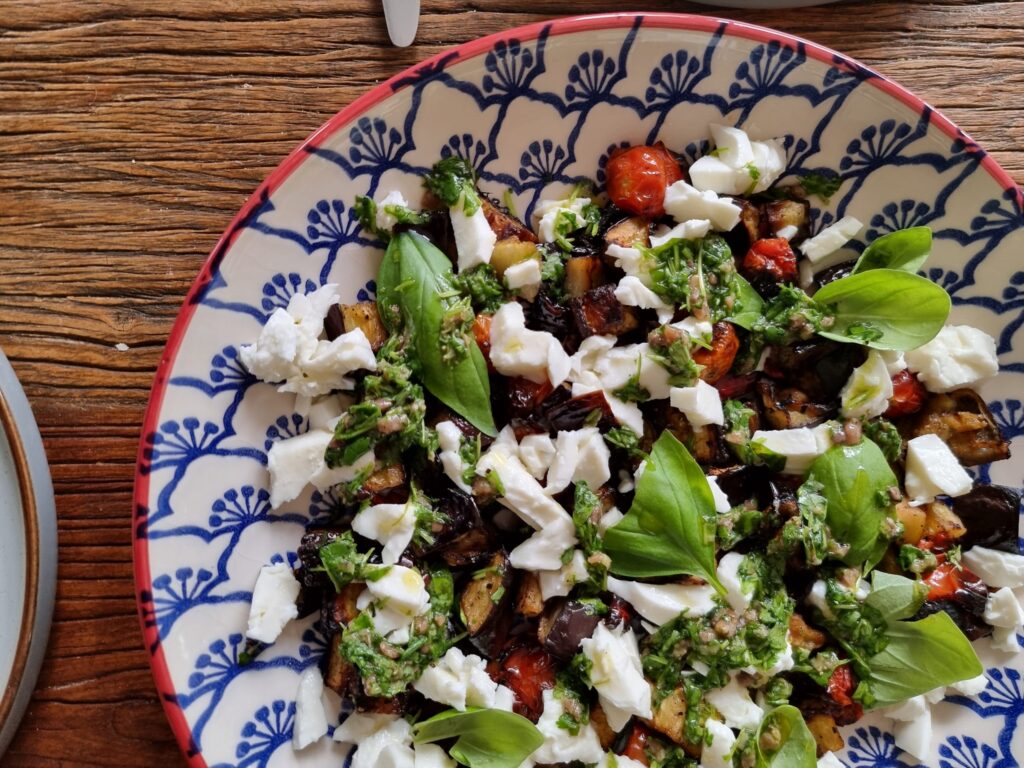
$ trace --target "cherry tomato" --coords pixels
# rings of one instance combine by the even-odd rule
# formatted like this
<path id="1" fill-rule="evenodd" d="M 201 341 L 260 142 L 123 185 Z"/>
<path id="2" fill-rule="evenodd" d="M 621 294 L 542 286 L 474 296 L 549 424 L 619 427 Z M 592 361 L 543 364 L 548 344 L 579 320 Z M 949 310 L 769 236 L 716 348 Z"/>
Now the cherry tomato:
<path id="1" fill-rule="evenodd" d="M 752 276 L 767 275 L 777 282 L 793 282 L 797 276 L 797 260 L 787 238 L 764 238 L 754 241 L 744 258 L 742 266 L 744 271 Z"/>
<path id="2" fill-rule="evenodd" d="M 700 378 L 709 384 L 714 384 L 726 375 L 732 366 L 739 348 L 739 338 L 731 323 L 722 321 L 714 324 L 713 335 L 710 349 L 696 348 L 692 354 L 693 360 L 704 367 L 700 374 Z"/>
<path id="3" fill-rule="evenodd" d="M 635 146 L 617 152 L 609 158 L 606 169 L 607 177 L 607 191 L 612 202 L 621 209 L 640 216 L 654 218 L 664 214 L 665 188 L 684 177 L 675 158 L 662 143 L 651 146 Z"/>
<path id="4" fill-rule="evenodd" d="M 495 371 L 494 370 L 490 360 L 490 351 L 491 347 L 490 338 L 490 328 L 492 319 L 491 315 L 476 314 L 472 327 L 475 340 L 483 355 L 491 372 Z"/>
<path id="5" fill-rule="evenodd" d="M 513 650 L 503 659 L 497 672 L 496 681 L 509 687 L 514 692 L 516 701 L 514 707 L 515 712 L 535 722 L 538 720 L 543 710 L 543 690 L 555 688 L 556 663 L 550 655 L 540 648 L 523 646 Z"/>
<path id="6" fill-rule="evenodd" d="M 826 690 L 829 696 L 837 703 L 844 707 L 850 706 L 854 703 L 851 695 L 856 686 L 856 681 L 853 673 L 849 665 L 843 665 L 835 669 L 828 681 Z"/>
<path id="7" fill-rule="evenodd" d="M 715 385 L 722 400 L 733 399 L 745 394 L 751 390 L 759 377 L 755 371 L 754 373 L 738 375 L 727 375 L 716 382 Z"/>
<path id="8" fill-rule="evenodd" d="M 892 376 L 893 394 L 889 401 L 889 406 L 883 415 L 887 418 L 900 416 L 917 412 L 921 408 L 927 393 L 924 387 L 914 374 L 907 370 L 903 370 Z"/>
<path id="9" fill-rule="evenodd" d="M 640 723 L 636 723 L 633 727 L 622 754 L 626 757 L 630 758 L 639 762 L 646 766 L 650 766 L 650 758 L 648 754 L 647 749 L 650 733 L 648 729 Z"/>

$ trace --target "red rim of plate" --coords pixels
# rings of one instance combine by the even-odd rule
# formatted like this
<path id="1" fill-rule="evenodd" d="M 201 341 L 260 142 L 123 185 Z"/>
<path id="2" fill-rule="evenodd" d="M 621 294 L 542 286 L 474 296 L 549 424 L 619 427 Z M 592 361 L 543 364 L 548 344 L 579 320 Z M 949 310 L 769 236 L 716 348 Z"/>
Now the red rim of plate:
<path id="1" fill-rule="evenodd" d="M 163 355 L 157 369 L 143 425 L 138 454 L 134 493 L 137 533 L 133 540 L 134 575 L 144 642 L 151 650 L 150 661 L 156 686 L 175 737 L 193 768 L 206 768 L 206 762 L 191 741 L 191 729 L 174 689 L 155 622 L 147 623 L 141 592 L 151 590 L 148 537 L 139 533 L 144 529 L 149 501 L 149 475 L 141 471 L 147 447 L 146 437 L 156 430 L 169 376 L 197 304 L 197 296 L 209 283 L 220 262 L 241 229 L 241 224 L 265 196 L 269 196 L 310 156 L 308 151 L 360 117 L 366 111 L 404 88 L 396 84 L 420 71 L 435 67 L 445 68 L 489 52 L 496 43 L 514 38 L 520 42 L 534 40 L 546 30 L 550 37 L 587 31 L 629 27 L 641 19 L 641 26 L 713 33 L 721 29 L 723 33 L 762 42 L 776 41 L 801 46 L 810 57 L 829 64 L 842 63 L 871 74 L 868 83 L 921 115 L 929 109 L 931 123 L 951 138 L 976 147 L 973 140 L 942 114 L 899 85 L 849 57 L 799 37 L 760 26 L 708 16 L 664 13 L 610 13 L 563 18 L 514 28 L 452 47 L 398 74 L 367 92 L 329 119 L 296 148 L 255 190 L 220 238 L 191 287 L 175 321 Z M 1004 190 L 1015 189 L 1019 197 L 1024 195 L 1007 173 L 986 152 L 980 164 Z"/>

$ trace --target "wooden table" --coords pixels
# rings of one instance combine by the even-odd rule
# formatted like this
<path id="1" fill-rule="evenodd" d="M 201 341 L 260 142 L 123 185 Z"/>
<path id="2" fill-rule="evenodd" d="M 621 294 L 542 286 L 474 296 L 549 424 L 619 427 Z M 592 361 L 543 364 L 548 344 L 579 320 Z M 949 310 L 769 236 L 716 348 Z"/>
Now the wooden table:
<path id="1" fill-rule="evenodd" d="M 417 45 L 403 50 L 390 47 L 376 0 L 261 2 L 254 0 L 4 0 L 0 8 L 0 338 L 33 403 L 50 459 L 57 496 L 60 548 L 57 605 L 47 658 L 31 708 L 3 764 L 7 766 L 105 765 L 162 766 L 182 763 L 153 687 L 136 617 L 131 564 L 130 501 L 139 428 L 154 370 L 179 305 L 208 251 L 252 189 L 304 136 L 372 85 L 451 44 L 562 13 L 619 10 L 704 11 L 692 3 L 668 0 L 504 3 L 425 0 Z M 915 91 L 980 141 L 1019 183 L 1024 174 L 1024 2 L 882 0 L 798 10 L 733 12 L 729 15 L 807 37 L 850 54 Z"/>

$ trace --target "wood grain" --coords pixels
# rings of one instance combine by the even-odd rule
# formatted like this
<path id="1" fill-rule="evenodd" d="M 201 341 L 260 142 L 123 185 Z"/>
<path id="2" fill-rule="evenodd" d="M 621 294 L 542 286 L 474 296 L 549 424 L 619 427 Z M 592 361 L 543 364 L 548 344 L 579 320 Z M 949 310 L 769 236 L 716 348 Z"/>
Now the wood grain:
<path id="1" fill-rule="evenodd" d="M 20 733 L 2 763 L 6 766 L 170 766 L 182 763 L 153 688 L 136 618 L 131 569 L 130 501 L 137 436 L 152 377 L 178 306 L 209 249 L 256 184 L 306 135 L 372 85 L 449 45 L 480 35 L 563 14 L 568 4 L 551 0 L 501 4 L 491 1 L 425 0 L 417 45 L 402 51 L 389 46 L 376 0 L 257 2 L 253 0 L 2 0 L 0 22 L 0 339 L 32 401 L 50 458 L 58 503 L 60 554 L 57 607 L 46 664 Z M 844 51 L 912 89 L 981 141 L 1018 182 L 1024 181 L 1024 2 L 878 0 L 801 10 L 732 12 L 731 17 L 772 26 Z M 620 10 L 710 10 L 675 0 L 587 0 L 571 4 L 574 13 Z"/>

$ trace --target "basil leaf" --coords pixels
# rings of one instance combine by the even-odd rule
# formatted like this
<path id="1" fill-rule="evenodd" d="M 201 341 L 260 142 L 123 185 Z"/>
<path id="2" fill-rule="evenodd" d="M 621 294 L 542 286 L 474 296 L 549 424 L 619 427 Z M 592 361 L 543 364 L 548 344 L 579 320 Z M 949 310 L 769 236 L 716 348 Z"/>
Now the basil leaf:
<path id="1" fill-rule="evenodd" d="M 798 708 L 791 705 L 782 705 L 767 714 L 759 727 L 755 741 L 757 745 L 757 768 L 816 768 L 817 764 L 816 743 Z M 776 749 L 769 750 L 762 748 L 762 740 L 780 745 Z"/>
<path id="2" fill-rule="evenodd" d="M 932 232 L 929 227 L 919 226 L 892 232 L 876 239 L 867 246 L 856 263 L 851 275 L 875 269 L 892 269 L 905 271 L 914 274 L 924 264 L 931 252 L 932 244 Z"/>
<path id="3" fill-rule="evenodd" d="M 628 577 L 646 577 L 691 574 L 705 579 L 724 595 L 725 591 L 717 579 L 714 553 L 715 507 L 708 482 L 703 471 L 680 441 L 670 431 L 664 431 L 654 445 L 645 469 L 638 482 L 633 503 L 625 517 L 604 534 L 604 550 L 612 558 L 611 572 Z"/>
<path id="4" fill-rule="evenodd" d="M 747 280 L 738 274 L 734 274 L 733 278 L 735 289 L 731 314 L 724 319 L 750 331 L 762 314 L 764 305 L 764 300 Z"/>
<path id="5" fill-rule="evenodd" d="M 881 525 L 892 509 L 893 505 L 887 490 L 899 484 L 881 450 L 876 444 L 865 438 L 857 445 L 834 445 L 812 463 L 807 479 L 821 484 L 821 492 L 827 500 L 826 521 L 836 540 L 850 546 L 843 559 L 849 565 L 860 565 L 866 561 L 872 566 L 881 557 L 889 542 L 882 536 Z"/>
<path id="6" fill-rule="evenodd" d="M 946 613 L 941 611 L 919 621 L 890 623 L 887 632 L 889 642 L 886 648 L 868 661 L 869 675 L 864 681 L 873 699 L 870 703 L 871 708 L 898 703 L 936 688 L 976 677 L 983 673 L 983 668 L 970 642 Z"/>
<path id="7" fill-rule="evenodd" d="M 413 742 L 418 743 L 431 743 L 448 739 L 457 739 L 449 750 L 450 756 L 463 765 L 473 768 L 518 768 L 526 758 L 544 743 L 544 736 L 529 720 L 519 715 L 501 710 L 469 708 L 463 712 L 449 710 L 413 726 Z"/>
<path id="8" fill-rule="evenodd" d="M 944 289 L 927 279 L 907 272 L 891 269 L 873 269 L 836 280 L 823 286 L 814 296 L 814 301 L 829 308 L 834 317 L 834 323 L 829 329 L 819 331 L 819 335 L 836 341 L 861 344 L 878 349 L 904 351 L 914 349 L 930 341 L 945 324 L 951 305 L 950 297 Z"/>
<path id="9" fill-rule="evenodd" d="M 865 600 L 865 604 L 879 611 L 888 623 L 908 618 L 917 613 L 928 594 L 928 587 L 922 582 L 912 580 L 901 576 L 874 570 L 872 574 L 872 590 Z"/>
<path id="10" fill-rule="evenodd" d="M 445 361 L 441 340 L 445 313 L 443 294 L 451 293 L 453 275 L 450 261 L 443 253 L 421 235 L 407 231 L 394 236 L 390 241 L 378 274 L 378 301 L 381 317 L 393 334 L 401 325 L 410 336 L 413 352 L 420 365 L 423 384 L 434 396 L 486 434 L 493 436 L 497 434 L 491 411 L 489 378 L 483 354 L 471 338 L 466 345 L 466 354 L 459 359 Z"/>

